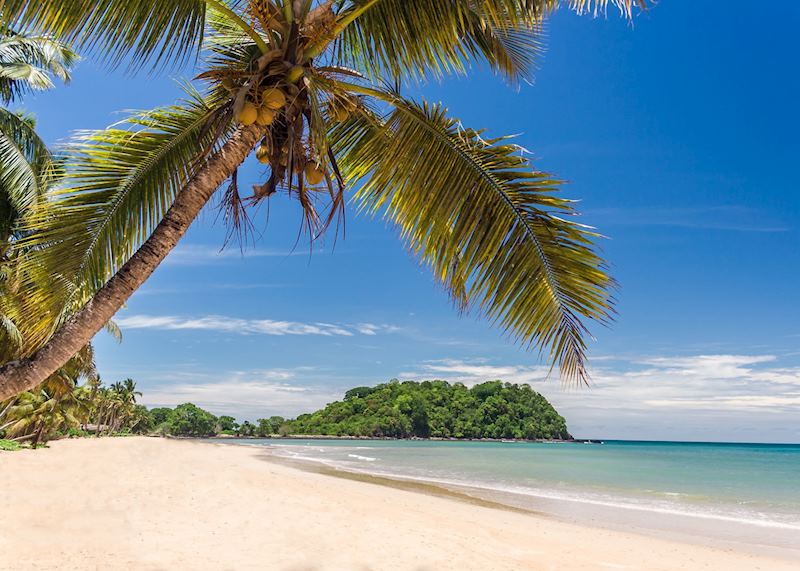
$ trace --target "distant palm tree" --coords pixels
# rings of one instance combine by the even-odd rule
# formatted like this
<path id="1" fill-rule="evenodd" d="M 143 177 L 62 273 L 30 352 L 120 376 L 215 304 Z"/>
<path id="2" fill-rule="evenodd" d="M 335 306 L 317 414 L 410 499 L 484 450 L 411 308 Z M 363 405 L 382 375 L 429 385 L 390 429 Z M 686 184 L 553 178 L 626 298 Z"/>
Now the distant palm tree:
<path id="1" fill-rule="evenodd" d="M 131 403 L 136 403 L 137 401 L 136 396 L 142 397 L 142 393 L 136 390 L 136 382 L 130 378 L 126 378 L 123 382 L 124 391 L 128 398 Z"/>
<path id="2" fill-rule="evenodd" d="M 226 180 L 231 181 L 223 197 L 227 219 L 234 228 L 248 228 L 245 208 L 281 191 L 298 200 L 304 212 L 304 228 L 316 238 L 342 213 L 345 189 L 353 186 L 360 209 L 382 213 L 399 227 L 402 237 L 450 293 L 461 311 L 475 307 L 526 346 L 546 350 L 566 378 L 586 380 L 585 320 L 609 320 L 611 281 L 592 245 L 596 233 L 567 219 L 574 213 L 570 201 L 557 195 L 559 180 L 533 169 L 518 147 L 504 137 L 494 138 L 463 126 L 440 105 L 408 99 L 399 90 L 403 83 L 465 71 L 472 61 L 481 61 L 513 82 L 529 79 L 540 44 L 543 17 L 562 3 L 578 10 L 605 8 L 609 0 L 173 0 L 47 0 L 0 0 L 0 16 L 13 25 L 57 33 L 80 46 L 97 47 L 115 64 L 126 58 L 132 66 L 182 62 L 200 52 L 204 65 L 196 79 L 201 89 L 187 87 L 187 97 L 176 105 L 132 116 L 125 125 L 90 134 L 76 143 L 68 160 L 69 186 L 53 195 L 52 209 L 30 219 L 28 244 L 43 253 L 25 266 L 29 272 L 58 276 L 50 289 L 29 297 L 26 308 L 41 315 L 39 334 L 28 347 L 31 357 L 0 367 L 0 400 L 36 385 L 88 341 L 114 315 L 176 245 L 208 200 Z M 268 172 L 249 198 L 240 197 L 236 170 L 253 151 Z M 57 299 L 73 314 L 65 323 L 41 313 Z M 612 0 L 628 17 L 636 0 Z"/>

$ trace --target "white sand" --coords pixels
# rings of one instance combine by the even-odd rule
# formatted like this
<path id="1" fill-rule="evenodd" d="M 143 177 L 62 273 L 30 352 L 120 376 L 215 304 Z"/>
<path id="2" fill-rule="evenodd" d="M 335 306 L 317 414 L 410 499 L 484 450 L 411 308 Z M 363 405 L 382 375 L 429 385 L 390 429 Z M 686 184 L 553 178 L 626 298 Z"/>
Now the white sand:
<path id="1" fill-rule="evenodd" d="M 0 569 L 172 569 L 249 569 L 285 571 L 372 570 L 456 571 L 527 570 L 753 570 L 776 571 L 797 569 L 796 564 L 741 553 L 568 524 L 541 517 L 466 503 L 461 501 L 302 471 L 265 460 L 257 448 L 149 438 L 108 438 L 53 442 L 50 449 L 0 454 Z"/>

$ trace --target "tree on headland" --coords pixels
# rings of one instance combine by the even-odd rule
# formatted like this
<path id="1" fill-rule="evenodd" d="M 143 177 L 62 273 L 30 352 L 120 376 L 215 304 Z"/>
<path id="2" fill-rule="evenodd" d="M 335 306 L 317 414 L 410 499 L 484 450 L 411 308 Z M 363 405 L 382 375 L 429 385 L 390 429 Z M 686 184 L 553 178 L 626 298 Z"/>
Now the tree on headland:
<path id="1" fill-rule="evenodd" d="M 152 420 L 153 424 L 157 427 L 165 423 L 169 422 L 170 418 L 173 413 L 173 409 L 165 407 L 156 407 L 149 410 Z"/>
<path id="2" fill-rule="evenodd" d="M 257 421 L 257 427 L 256 434 L 260 437 L 268 437 L 274 435 L 281 435 L 281 429 L 287 425 L 287 420 L 280 416 L 270 416 L 272 417 L 259 419 Z"/>
<path id="3" fill-rule="evenodd" d="M 236 421 L 234 417 L 224 415 L 217 418 L 217 429 L 219 433 L 232 435 L 236 433 L 239 427 L 239 425 Z"/>
<path id="4" fill-rule="evenodd" d="M 513 82 L 529 79 L 540 46 L 543 18 L 561 3 L 577 10 L 604 9 L 609 0 L 498 0 L 435 2 L 428 0 L 250 0 L 232 3 L 225 0 L 47 0 L 0 0 L 0 18 L 21 28 L 33 26 L 104 54 L 113 64 L 125 60 L 135 69 L 179 63 L 200 54 L 203 62 L 196 84 L 177 105 L 134 115 L 125 124 L 83 136 L 65 160 L 70 183 L 50 195 L 49 208 L 28 220 L 26 244 L 40 254 L 25 266 L 31 280 L 57 274 L 50 288 L 25 298 L 25 310 L 37 316 L 37 333 L 26 340 L 25 358 L 0 366 L 0 400 L 38 385 L 95 335 L 167 256 L 214 193 L 228 180 L 223 196 L 225 216 L 234 229 L 247 229 L 247 209 L 280 191 L 297 200 L 304 211 L 303 227 L 313 239 L 321 236 L 343 211 L 345 190 L 352 187 L 360 209 L 383 214 L 400 228 L 402 237 L 451 294 L 459 310 L 477 309 L 524 345 L 546 351 L 566 378 L 586 381 L 586 322 L 610 319 L 612 282 L 593 246 L 595 232 L 568 219 L 574 212 L 570 201 L 557 195 L 558 180 L 535 169 L 507 137 L 494 138 L 463 126 L 440 105 L 406 98 L 399 88 L 407 82 L 465 72 L 471 62 L 481 61 Z M 239 195 L 237 169 L 253 151 L 269 172 L 247 199 Z M 612 0 L 629 18 L 635 0 Z M 61 314 L 41 311 L 56 299 L 65 308 Z"/>
<path id="5" fill-rule="evenodd" d="M 217 433 L 217 418 L 212 414 L 190 403 L 186 403 L 176 407 L 168 419 L 168 429 L 170 434 L 177 436 L 182 436 L 201 437 L 212 436 Z"/>

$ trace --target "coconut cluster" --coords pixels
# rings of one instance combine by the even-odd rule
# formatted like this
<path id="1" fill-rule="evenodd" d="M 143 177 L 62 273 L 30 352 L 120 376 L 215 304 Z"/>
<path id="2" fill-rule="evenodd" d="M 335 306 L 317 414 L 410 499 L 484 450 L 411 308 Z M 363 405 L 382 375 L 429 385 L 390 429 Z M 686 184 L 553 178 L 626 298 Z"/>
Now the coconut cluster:
<path id="1" fill-rule="evenodd" d="M 243 126 L 257 125 L 268 128 L 268 132 L 256 149 L 256 157 L 260 163 L 271 165 L 272 175 L 269 184 L 256 189 L 256 195 L 271 194 L 279 181 L 284 179 L 286 172 L 303 180 L 306 186 L 318 186 L 329 176 L 318 160 L 301 144 L 302 136 L 289 137 L 289 132 L 293 130 L 302 132 L 302 114 L 305 101 L 304 86 L 301 82 L 305 73 L 304 67 L 283 62 L 274 62 L 270 67 L 267 77 L 268 86 L 251 89 L 236 116 L 237 122 Z M 290 141 L 294 141 L 294 147 L 289 149 Z"/>
<path id="2" fill-rule="evenodd" d="M 282 90 L 276 87 L 269 87 L 262 91 L 257 99 L 247 99 L 237 115 L 237 121 L 244 126 L 248 126 L 256 123 L 261 126 L 268 126 L 272 124 L 275 119 L 276 115 L 286 104 L 287 100 L 286 96 Z"/>

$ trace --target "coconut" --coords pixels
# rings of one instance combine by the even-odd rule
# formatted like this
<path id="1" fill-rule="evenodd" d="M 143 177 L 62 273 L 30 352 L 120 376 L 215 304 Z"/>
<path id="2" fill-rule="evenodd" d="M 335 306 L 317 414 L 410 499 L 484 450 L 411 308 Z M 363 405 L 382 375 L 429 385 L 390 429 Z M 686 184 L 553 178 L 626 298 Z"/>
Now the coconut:
<path id="1" fill-rule="evenodd" d="M 318 185 L 324 180 L 325 176 L 323 172 L 314 164 L 308 164 L 304 171 L 306 181 L 311 185 Z"/>
<path id="2" fill-rule="evenodd" d="M 282 108 L 286 103 L 286 98 L 284 94 L 280 89 L 274 88 L 267 88 L 262 93 L 262 104 L 274 110 Z"/>
<path id="3" fill-rule="evenodd" d="M 258 110 L 258 115 L 256 121 L 260 126 L 267 126 L 271 125 L 274 120 L 276 114 L 274 110 L 265 105 L 261 105 L 263 106 Z"/>
<path id="4" fill-rule="evenodd" d="M 269 153 L 269 149 L 267 145 L 262 143 L 256 150 L 256 156 L 259 161 L 264 164 L 268 164 L 270 161 Z"/>
<path id="5" fill-rule="evenodd" d="M 303 67 L 298 65 L 294 65 L 288 72 L 286 76 L 286 79 L 288 82 L 293 84 L 298 82 L 303 76 L 305 71 Z"/>
<path id="6" fill-rule="evenodd" d="M 244 105 L 238 115 L 237 119 L 242 125 L 247 126 L 252 125 L 256 120 L 258 116 L 258 110 L 253 103 L 248 101 L 244 103 Z"/>

